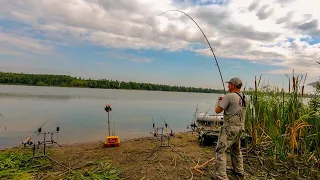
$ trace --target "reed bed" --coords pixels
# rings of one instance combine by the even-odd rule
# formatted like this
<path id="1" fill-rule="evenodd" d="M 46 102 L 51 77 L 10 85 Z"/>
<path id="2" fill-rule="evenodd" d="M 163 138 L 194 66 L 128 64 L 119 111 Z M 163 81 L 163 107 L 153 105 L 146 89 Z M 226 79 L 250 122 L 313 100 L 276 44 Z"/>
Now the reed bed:
<path id="1" fill-rule="evenodd" d="M 287 93 L 281 88 L 266 88 L 266 86 L 261 86 L 261 75 L 259 79 L 255 78 L 255 88 L 245 92 L 250 96 L 250 104 L 246 114 L 246 128 L 252 137 L 252 150 L 261 152 L 277 161 L 281 162 L 290 159 L 292 159 L 314 165 L 320 168 L 320 112 L 320 101 L 319 97 L 320 93 L 320 87 L 317 88 L 315 95 L 306 97 L 304 93 L 305 81 L 307 74 L 304 76 L 295 75 L 293 71 L 291 76 L 287 75 L 289 87 Z"/>

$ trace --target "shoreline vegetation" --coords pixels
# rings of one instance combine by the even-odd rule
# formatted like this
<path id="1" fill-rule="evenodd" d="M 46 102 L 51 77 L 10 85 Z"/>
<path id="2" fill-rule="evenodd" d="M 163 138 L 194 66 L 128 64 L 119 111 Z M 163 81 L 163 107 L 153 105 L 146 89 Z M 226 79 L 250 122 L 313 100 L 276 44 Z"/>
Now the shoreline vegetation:
<path id="1" fill-rule="evenodd" d="M 177 86 L 173 86 L 161 84 L 143 83 L 133 82 L 131 81 L 127 82 L 115 80 L 103 79 L 86 79 L 79 77 L 73 77 L 69 75 L 40 74 L 17 73 L 9 72 L 4 72 L 0 71 L 0 85 L 13 85 L 36 86 L 54 87 L 85 88 L 110 89 L 127 90 L 135 90 L 156 91 L 179 92 L 206 93 L 211 93 L 224 94 L 224 90 L 222 89 L 199 88 L 195 87 Z M 269 95 L 274 93 L 280 91 L 279 87 L 273 88 L 269 85 L 261 85 L 259 91 L 265 94 Z M 320 94 L 315 94 L 302 92 L 297 96 L 302 96 L 307 98 L 317 96 Z M 244 87 L 244 91 L 248 94 L 251 94 L 255 92 L 255 88 L 248 88 Z M 283 92 L 285 96 L 290 96 L 292 88 L 289 82 L 289 87 L 288 92 L 281 90 Z M 320 86 L 319 82 L 318 84 L 313 84 L 314 87 Z M 261 75 L 260 77 L 259 83 L 260 85 Z"/>
<path id="2" fill-rule="evenodd" d="M 203 93 L 224 93 L 224 91 L 217 89 L 202 88 L 179 86 L 172 86 L 168 85 L 147 83 L 127 82 L 115 80 L 103 79 L 97 79 L 99 80 L 91 79 L 86 79 L 79 77 L 74 77 L 67 75 L 38 74 L 13 73 L 9 72 L 0 72 L 0 84 L 13 85 L 45 86 L 60 87 L 68 87 L 89 88 L 112 89 L 135 90 L 160 91 L 188 92 Z"/>
<path id="3" fill-rule="evenodd" d="M 315 88 L 315 94 L 309 98 L 307 104 L 304 100 L 304 83 L 303 76 L 296 75 L 293 73 L 290 77 L 286 75 L 288 77 L 289 93 L 284 93 L 283 89 L 276 89 L 271 93 L 267 93 L 260 88 L 261 75 L 259 81 L 255 78 L 254 82 L 255 86 L 254 90 L 247 94 L 251 95 L 251 103 L 246 112 L 246 123 L 245 121 L 246 130 L 252 137 L 251 151 L 257 156 L 268 156 L 273 163 L 273 166 L 277 168 L 280 163 L 290 161 L 295 164 L 302 162 L 311 167 L 315 167 L 318 171 L 316 179 L 320 179 L 320 96 L 320 85 L 318 84 Z M 301 178 L 310 177 L 310 174 L 302 176 L 298 173 L 296 178 Z"/>

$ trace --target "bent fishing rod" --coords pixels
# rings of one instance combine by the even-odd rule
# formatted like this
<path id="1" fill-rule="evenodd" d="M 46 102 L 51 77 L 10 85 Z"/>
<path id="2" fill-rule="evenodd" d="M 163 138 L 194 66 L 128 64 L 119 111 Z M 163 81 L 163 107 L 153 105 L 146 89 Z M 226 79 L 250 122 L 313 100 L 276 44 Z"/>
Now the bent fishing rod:
<path id="1" fill-rule="evenodd" d="M 160 16 L 168 12 L 172 11 L 176 11 L 184 14 L 190 18 L 198 27 L 202 33 L 206 40 L 210 48 L 213 55 L 214 59 L 216 63 L 217 68 L 218 68 L 222 83 L 224 91 L 224 94 L 226 94 L 225 86 L 224 83 L 220 68 L 214 52 L 211 46 L 211 45 L 208 40 L 205 34 L 198 24 L 191 16 L 184 12 L 180 10 L 169 10 L 165 12 L 164 12 L 159 15 Z"/>

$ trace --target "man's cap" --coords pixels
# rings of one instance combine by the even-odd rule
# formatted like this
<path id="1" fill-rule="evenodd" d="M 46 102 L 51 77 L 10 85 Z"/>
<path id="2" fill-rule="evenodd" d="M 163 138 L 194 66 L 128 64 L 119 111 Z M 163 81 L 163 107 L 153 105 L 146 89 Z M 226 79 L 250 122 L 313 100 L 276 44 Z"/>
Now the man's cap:
<path id="1" fill-rule="evenodd" d="M 240 78 L 235 77 L 226 82 L 227 83 L 231 83 L 237 86 L 240 86 L 238 85 L 242 86 L 242 82 Z"/>

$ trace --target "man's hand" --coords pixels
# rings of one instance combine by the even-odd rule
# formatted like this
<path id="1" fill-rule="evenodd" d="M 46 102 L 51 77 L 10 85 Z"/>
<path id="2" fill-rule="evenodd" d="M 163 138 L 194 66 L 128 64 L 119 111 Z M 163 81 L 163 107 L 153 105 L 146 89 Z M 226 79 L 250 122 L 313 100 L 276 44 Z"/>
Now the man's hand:
<path id="1" fill-rule="evenodd" d="M 219 106 L 221 101 L 222 101 L 223 97 L 221 95 L 218 99 L 217 105 L 215 109 L 216 114 L 217 113 L 221 113 L 223 110 L 224 109 Z"/>

